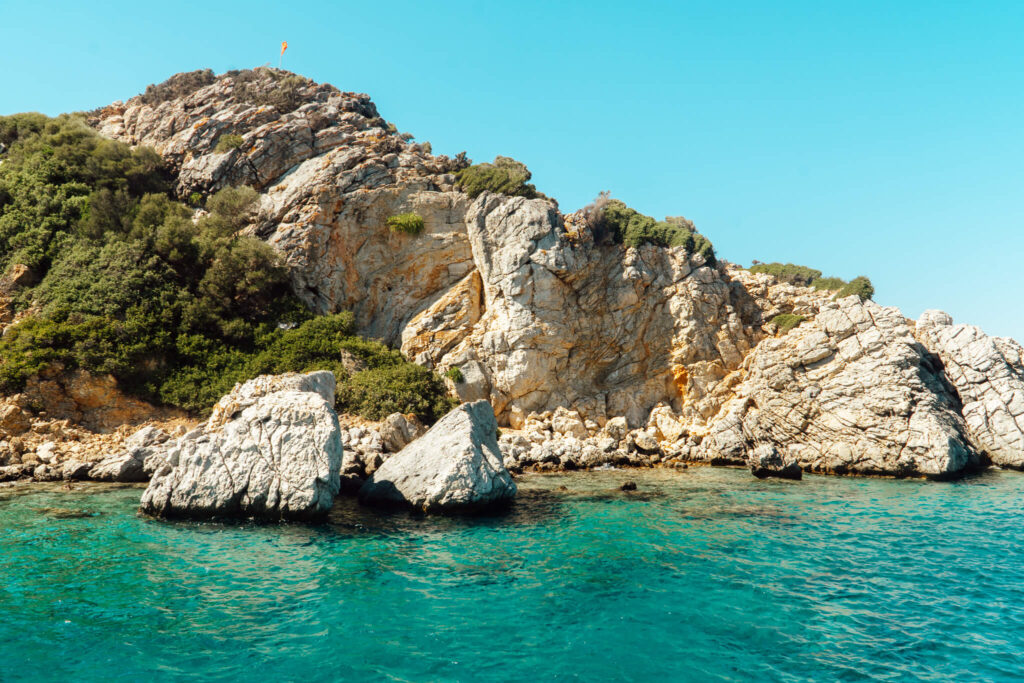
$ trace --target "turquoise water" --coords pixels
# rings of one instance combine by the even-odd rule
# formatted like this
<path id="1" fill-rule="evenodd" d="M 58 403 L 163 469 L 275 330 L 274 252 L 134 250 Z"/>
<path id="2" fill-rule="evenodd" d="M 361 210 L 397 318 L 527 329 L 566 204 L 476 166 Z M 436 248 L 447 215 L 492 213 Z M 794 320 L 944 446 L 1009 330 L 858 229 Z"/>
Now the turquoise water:
<path id="1" fill-rule="evenodd" d="M 540 680 L 1015 680 L 1024 675 L 1024 474 L 993 472 L 957 483 L 809 477 L 802 482 L 759 481 L 738 470 L 695 468 L 682 472 L 603 472 L 523 477 L 519 502 L 505 515 L 481 519 L 436 519 L 364 511 L 349 503 L 338 504 L 329 523 L 316 527 L 162 523 L 135 516 L 140 488 L 90 485 L 0 489 L 0 680 L 66 681 L 239 680 L 535 681 Z M 639 484 L 635 494 L 616 490 L 628 478 Z"/>

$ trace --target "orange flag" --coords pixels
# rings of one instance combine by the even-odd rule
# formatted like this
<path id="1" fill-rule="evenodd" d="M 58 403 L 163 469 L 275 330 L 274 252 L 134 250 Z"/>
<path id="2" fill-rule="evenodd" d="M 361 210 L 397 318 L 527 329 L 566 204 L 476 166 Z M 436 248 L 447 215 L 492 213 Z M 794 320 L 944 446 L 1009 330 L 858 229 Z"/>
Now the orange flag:
<path id="1" fill-rule="evenodd" d="M 281 51 L 281 55 L 282 57 L 284 53 L 288 46 L 288 43 L 285 41 L 282 42 Z"/>

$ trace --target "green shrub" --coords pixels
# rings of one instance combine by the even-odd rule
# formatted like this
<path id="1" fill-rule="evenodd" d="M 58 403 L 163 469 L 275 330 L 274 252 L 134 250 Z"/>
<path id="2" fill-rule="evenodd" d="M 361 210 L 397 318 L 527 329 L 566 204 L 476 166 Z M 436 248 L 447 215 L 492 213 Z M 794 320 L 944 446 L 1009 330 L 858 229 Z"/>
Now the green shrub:
<path id="1" fill-rule="evenodd" d="M 225 134 L 220 137 L 215 148 L 215 153 L 224 153 L 238 148 L 244 143 L 244 139 L 241 135 L 235 134 Z"/>
<path id="2" fill-rule="evenodd" d="M 536 187 L 528 182 L 532 176 L 526 165 L 509 157 L 497 156 L 493 163 L 483 163 L 470 166 L 455 172 L 457 185 L 473 199 L 485 191 L 512 196 L 521 196 L 531 199 L 544 196 L 537 192 Z"/>
<path id="3" fill-rule="evenodd" d="M 822 272 L 808 267 L 789 263 L 783 264 L 776 262 L 772 263 L 756 263 L 749 268 L 749 272 L 771 274 L 781 281 L 800 286 L 809 286 L 816 280 L 822 278 Z"/>
<path id="4" fill-rule="evenodd" d="M 0 135 L 11 144 L 0 167 L 0 273 L 14 263 L 25 263 L 39 275 L 40 281 L 17 292 L 16 305 L 38 311 L 0 337 L 0 393 L 20 392 L 28 378 L 55 363 L 115 376 L 123 389 L 145 399 L 204 413 L 237 382 L 262 374 L 330 368 L 337 374 L 342 408 L 375 418 L 400 409 L 431 423 L 451 404 L 440 376 L 408 362 L 397 350 L 355 336 L 351 313 L 314 318 L 291 292 L 286 270 L 271 247 L 238 231 L 252 220 L 260 196 L 248 187 L 222 189 L 207 200 L 208 215 L 193 224 L 191 210 L 159 190 L 166 187 L 163 169 L 147 152 L 101 138 L 72 116 L 49 119 L 31 114 L 0 118 Z M 344 352 L 359 358 L 368 369 L 350 375 L 340 363 Z"/>
<path id="5" fill-rule="evenodd" d="M 874 288 L 870 280 L 864 276 L 858 276 L 839 289 L 834 298 L 842 298 L 853 295 L 857 295 L 862 300 L 872 299 L 874 292 Z"/>
<path id="6" fill-rule="evenodd" d="M 455 383 L 461 383 L 464 381 L 464 377 L 459 367 L 455 366 L 450 366 L 443 375 Z"/>
<path id="7" fill-rule="evenodd" d="M 80 237 L 98 239 L 109 233 L 120 234 L 127 230 L 139 199 L 147 193 L 165 193 L 169 188 L 169 174 L 158 154 L 147 148 L 132 148 L 125 144 L 102 138 L 78 116 L 63 115 L 52 119 L 40 118 L 36 115 L 17 115 L 13 117 L 0 117 L 0 133 L 11 142 L 0 169 L 0 271 L 17 262 L 41 273 L 47 270 L 65 236 L 74 234 Z"/>
<path id="8" fill-rule="evenodd" d="M 399 232 L 412 235 L 418 235 L 423 232 L 425 225 L 424 220 L 418 213 L 411 212 L 390 216 L 385 220 L 392 232 Z"/>
<path id="9" fill-rule="evenodd" d="M 619 200 L 605 198 L 593 217 L 588 219 L 598 241 L 609 239 L 616 244 L 623 244 L 628 247 L 637 247 L 647 243 L 662 247 L 684 247 L 688 252 L 701 254 L 709 265 L 716 263 L 713 246 L 707 238 L 695 231 L 692 223 L 681 217 L 670 217 L 661 222 L 638 212 Z"/>
<path id="10" fill-rule="evenodd" d="M 798 326 L 807 319 L 804 316 L 790 313 L 783 313 L 777 315 L 772 318 L 771 323 L 775 325 L 783 335 Z"/>
<path id="11" fill-rule="evenodd" d="M 379 420 L 394 412 L 413 413 L 426 423 L 433 423 L 455 406 L 455 401 L 449 397 L 439 377 L 430 370 L 411 363 L 404 363 L 368 369 L 354 374 L 338 386 L 337 406 L 340 411 L 358 414 L 370 419 Z"/>
<path id="12" fill-rule="evenodd" d="M 823 277 L 821 271 L 803 266 L 793 264 L 769 263 L 756 263 L 748 269 L 755 273 L 766 273 L 774 276 L 781 281 L 801 286 L 808 286 L 820 291 L 832 291 L 837 292 L 834 298 L 840 298 L 855 294 L 859 295 L 862 299 L 871 299 L 874 293 L 874 289 L 869 279 L 863 276 L 858 277 L 849 282 L 837 277 Z"/>
<path id="13" fill-rule="evenodd" d="M 847 284 L 846 281 L 835 277 L 818 277 L 810 284 L 815 290 L 828 291 L 834 291 L 840 289 Z"/>

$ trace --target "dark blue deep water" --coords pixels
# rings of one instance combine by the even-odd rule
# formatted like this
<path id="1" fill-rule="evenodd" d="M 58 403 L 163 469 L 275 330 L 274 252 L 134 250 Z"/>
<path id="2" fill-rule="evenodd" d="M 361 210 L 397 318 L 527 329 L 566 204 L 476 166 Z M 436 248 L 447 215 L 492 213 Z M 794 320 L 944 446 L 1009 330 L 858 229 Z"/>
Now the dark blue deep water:
<path id="1" fill-rule="evenodd" d="M 432 518 L 370 512 L 340 501 L 329 523 L 316 527 L 163 523 L 135 516 L 140 488 L 82 485 L 70 492 L 41 485 L 0 489 L 0 681 L 299 680 L 479 681 L 606 680 L 666 681 L 1019 680 L 1024 676 L 1024 473 L 993 472 L 956 483 L 813 477 L 800 482 L 759 481 L 738 470 L 695 468 L 681 472 L 605 472 L 523 477 L 519 502 L 507 514 L 482 519 Z M 628 478 L 639 484 L 635 494 L 616 490 Z"/>

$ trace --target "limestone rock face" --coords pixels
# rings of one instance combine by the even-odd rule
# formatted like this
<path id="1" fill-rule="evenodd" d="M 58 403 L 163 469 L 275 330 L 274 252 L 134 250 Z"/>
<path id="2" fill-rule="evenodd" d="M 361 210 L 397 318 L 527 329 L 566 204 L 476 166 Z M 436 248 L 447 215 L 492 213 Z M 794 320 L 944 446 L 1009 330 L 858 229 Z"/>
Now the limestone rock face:
<path id="1" fill-rule="evenodd" d="M 742 288 L 687 250 L 597 244 L 580 216 L 563 217 L 549 200 L 505 197 L 484 193 L 468 208 L 466 224 L 474 262 L 483 285 L 483 311 L 475 325 L 446 322 L 468 320 L 475 316 L 449 314 L 441 319 L 452 336 L 465 335 L 444 357 L 431 357 L 432 362 L 450 366 L 478 362 L 482 377 L 473 386 L 489 386 L 491 402 L 502 425 L 518 421 L 517 415 L 565 407 L 598 424 L 608 415 L 624 415 L 633 427 L 644 424 L 651 409 L 660 402 L 670 403 L 691 419 L 702 419 L 715 413 L 720 401 L 710 393 L 714 386 L 739 366 L 746 352 L 761 338 L 760 310 Z M 423 333 L 412 335 L 407 327 L 402 348 L 411 351 L 423 345 Z"/>
<path id="2" fill-rule="evenodd" d="M 253 517 L 276 520 L 316 518 L 327 514 L 339 489 L 342 447 L 337 416 L 320 391 L 289 388 L 300 384 L 293 376 L 282 381 L 264 380 L 261 385 L 287 387 L 252 398 L 252 392 L 225 402 L 246 407 L 228 417 L 227 413 L 180 438 L 166 453 L 166 463 L 156 470 L 142 498 L 141 509 L 145 513 L 167 517 Z M 319 387 L 333 395 L 333 381 L 328 388 L 321 372 L 306 383 L 311 388 Z"/>
<path id="3" fill-rule="evenodd" d="M 401 346 L 408 357 L 434 368 L 460 367 L 468 380 L 453 387 L 462 400 L 489 399 L 503 425 L 523 414 L 564 407 L 599 425 L 610 416 L 625 415 L 633 428 L 644 425 L 653 406 L 668 404 L 687 422 L 705 422 L 729 395 L 729 377 L 762 336 L 763 301 L 773 311 L 779 294 L 761 280 L 758 299 L 725 267 L 713 267 L 686 250 L 597 244 L 580 213 L 563 217 L 553 202 L 484 194 L 474 201 L 455 189 L 453 174 L 463 162 L 430 154 L 428 145 L 412 144 L 388 126 L 365 95 L 345 93 L 270 68 L 245 72 L 184 75 L 176 87 L 134 98 L 96 113 L 92 122 L 102 133 L 130 143 L 153 145 L 177 172 L 179 195 L 245 182 L 262 192 L 261 211 L 249 231 L 269 241 L 289 265 L 295 292 L 318 313 L 352 310 L 359 333 Z M 411 210 L 424 217 L 425 231 L 416 236 L 391 232 L 386 218 Z M 218 151 L 218 142 L 227 134 L 242 136 L 240 147 Z"/>
<path id="4" fill-rule="evenodd" d="M 488 400 L 499 423 L 520 432 L 506 440 L 506 460 L 515 468 L 564 468 L 643 463 L 680 465 L 686 459 L 746 465 L 759 445 L 775 448 L 781 458 L 810 471 L 951 476 L 977 463 L 979 450 L 1005 466 L 1024 467 L 1024 401 L 1019 345 L 927 314 L 913 332 L 897 311 L 791 284 L 676 248 L 612 245 L 591 232 L 585 211 L 563 215 L 552 200 L 481 194 L 473 200 L 458 190 L 454 176 L 465 160 L 432 155 L 428 144 L 414 144 L 384 120 L 366 95 L 349 93 L 271 68 L 241 72 L 185 74 L 169 85 L 95 113 L 91 121 L 105 136 L 155 147 L 176 172 L 179 196 L 245 183 L 262 193 L 259 214 L 245 231 L 272 244 L 289 266 L 294 292 L 317 313 L 352 310 L 359 333 L 399 347 L 409 359 L 442 372 L 459 367 L 463 382 L 447 381 L 462 401 Z M 389 426 L 379 432 L 354 426 L 344 434 L 353 448 L 344 469 L 352 487 L 385 466 L 403 435 Z M 82 414 L 81 405 L 101 403 L 102 390 L 45 385 L 47 413 Z M 228 425 L 270 394 L 257 388 L 216 409 L 210 429 Z M 419 236 L 393 232 L 386 224 L 390 215 L 418 213 L 426 226 Z M 770 320 L 781 312 L 802 315 L 807 321 L 784 336 Z M 21 430 L 17 413 L 0 417 Z M 396 436 L 388 447 L 381 434 Z"/>
<path id="5" fill-rule="evenodd" d="M 1024 348 L 1012 339 L 990 337 L 974 326 L 963 324 L 954 325 L 951 317 L 944 312 L 931 310 L 922 315 L 916 326 L 917 339 L 943 362 L 946 374 L 963 401 L 963 413 L 972 443 L 996 464 L 1024 470 Z"/>
<path id="6" fill-rule="evenodd" d="M 948 388 L 938 368 L 932 366 L 898 310 L 849 297 L 823 306 L 814 322 L 804 324 L 780 338 L 763 341 L 744 362 L 746 377 L 732 400 L 713 421 L 701 446 L 701 457 L 710 461 L 742 463 L 747 460 L 756 444 L 771 444 L 804 469 L 823 472 L 945 477 L 956 475 L 977 462 L 969 443 L 956 396 Z"/>
<path id="7" fill-rule="evenodd" d="M 457 407 L 441 419 L 422 436 L 385 461 L 363 485 L 359 492 L 360 501 L 367 504 L 407 506 L 429 512 L 435 512 L 484 506 L 504 502 L 513 498 L 517 487 L 503 464 L 497 441 L 497 427 L 491 407 L 485 400 Z"/>

